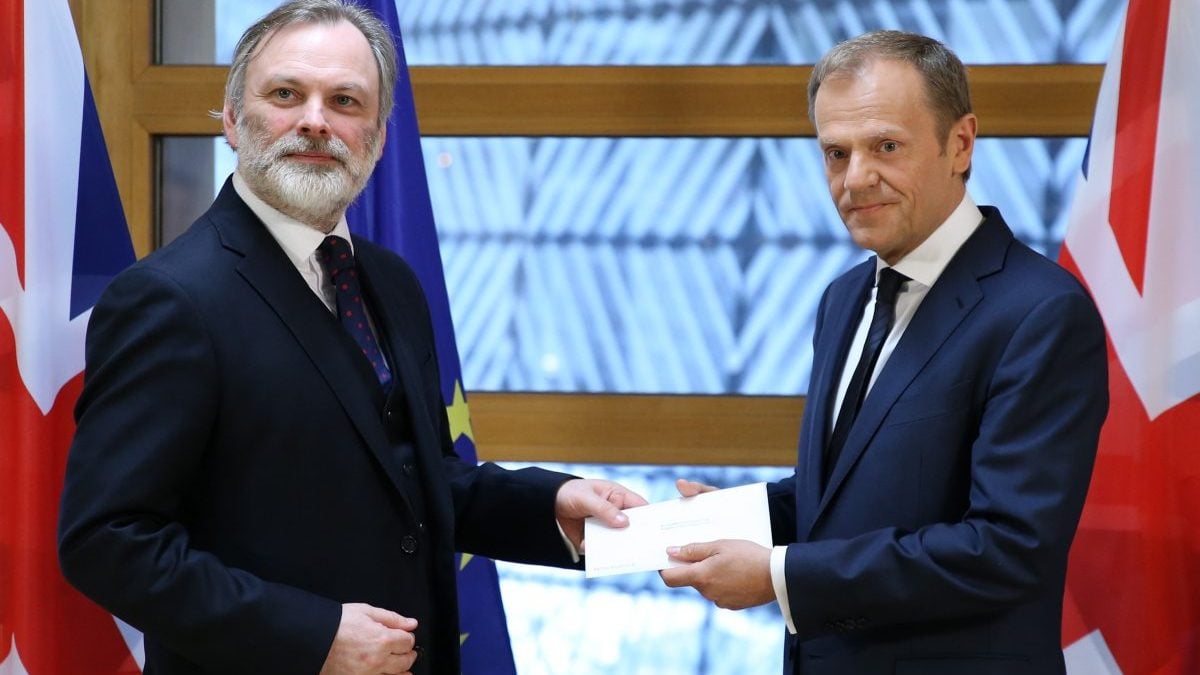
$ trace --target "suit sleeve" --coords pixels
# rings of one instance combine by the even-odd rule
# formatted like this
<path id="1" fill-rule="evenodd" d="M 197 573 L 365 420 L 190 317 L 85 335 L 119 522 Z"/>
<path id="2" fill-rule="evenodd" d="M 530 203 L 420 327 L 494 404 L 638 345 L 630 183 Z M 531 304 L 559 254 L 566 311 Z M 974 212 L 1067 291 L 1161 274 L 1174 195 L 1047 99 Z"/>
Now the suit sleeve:
<path id="1" fill-rule="evenodd" d="M 447 459 L 451 465 L 451 485 L 456 515 L 455 541 L 457 549 L 493 558 L 516 562 L 574 568 L 582 566 L 574 562 L 558 528 L 555 516 L 555 500 L 559 487 L 573 476 L 534 467 L 512 470 L 505 469 L 490 462 L 471 467 L 460 459 Z"/>
<path id="2" fill-rule="evenodd" d="M 1056 587 L 1087 491 L 1101 425 L 1107 411 L 1107 362 L 1103 327 L 1090 299 L 1082 291 L 1057 294 L 1034 306 L 1015 328 L 991 377 L 975 440 L 969 448 L 970 505 L 959 521 L 930 524 L 913 531 L 885 528 L 850 538 L 791 544 L 786 556 L 786 577 L 793 619 L 801 639 L 891 624 L 970 617 L 1020 603 Z"/>
<path id="3" fill-rule="evenodd" d="M 323 663 L 340 619 L 340 604 L 295 588 L 276 584 L 227 566 L 213 554 L 192 547 L 185 525 L 194 478 L 203 462 L 217 407 L 219 373 L 208 331 L 186 292 L 164 274 L 142 266 L 118 277 L 93 310 L 87 337 L 85 383 L 76 410 L 77 430 L 68 461 L 59 525 L 59 557 L 64 574 L 72 584 L 115 615 L 143 630 L 152 627 L 156 639 L 211 671 L 316 673 Z"/>

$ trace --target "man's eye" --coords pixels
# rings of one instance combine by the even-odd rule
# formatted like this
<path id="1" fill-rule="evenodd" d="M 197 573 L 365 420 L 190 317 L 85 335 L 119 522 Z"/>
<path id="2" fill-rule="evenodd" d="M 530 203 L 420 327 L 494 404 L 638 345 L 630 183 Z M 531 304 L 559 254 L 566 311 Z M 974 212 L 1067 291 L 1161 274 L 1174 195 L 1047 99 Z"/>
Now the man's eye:
<path id="1" fill-rule="evenodd" d="M 826 152 L 827 158 L 832 161 L 838 161 L 844 159 L 846 155 L 842 150 L 838 149 L 831 149 Z"/>
<path id="2" fill-rule="evenodd" d="M 276 97 L 281 100 L 291 100 L 294 96 L 294 92 L 288 89 L 280 89 L 276 91 Z"/>
<path id="3" fill-rule="evenodd" d="M 336 96 L 334 100 L 337 105 L 342 106 L 346 106 L 354 104 L 354 100 L 352 97 L 344 95 L 340 95 Z"/>
<path id="4" fill-rule="evenodd" d="M 891 153 L 897 151 L 899 147 L 897 142 L 890 141 L 884 142 L 881 146 L 882 150 L 887 153 Z"/>

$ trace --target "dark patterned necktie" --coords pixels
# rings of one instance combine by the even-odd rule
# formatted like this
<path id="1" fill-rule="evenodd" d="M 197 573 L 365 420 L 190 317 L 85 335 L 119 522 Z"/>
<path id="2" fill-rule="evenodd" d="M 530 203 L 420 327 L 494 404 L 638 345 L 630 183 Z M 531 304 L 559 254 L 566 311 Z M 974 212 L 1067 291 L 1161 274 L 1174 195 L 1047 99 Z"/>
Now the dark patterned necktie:
<path id="1" fill-rule="evenodd" d="M 342 325 L 352 336 L 373 369 L 381 385 L 386 388 L 392 378 L 386 362 L 371 330 L 367 316 L 355 260 L 348 242 L 338 236 L 327 236 L 318 249 L 318 255 L 335 289 L 336 311 Z"/>
<path id="2" fill-rule="evenodd" d="M 870 378 L 894 321 L 895 313 L 895 300 L 900 288 L 909 278 L 889 267 L 880 271 L 878 285 L 872 318 L 860 358 L 849 383 L 839 411 L 834 430 L 826 447 L 823 464 L 823 483 L 827 482 L 832 473 L 855 418 L 862 405 Z"/>

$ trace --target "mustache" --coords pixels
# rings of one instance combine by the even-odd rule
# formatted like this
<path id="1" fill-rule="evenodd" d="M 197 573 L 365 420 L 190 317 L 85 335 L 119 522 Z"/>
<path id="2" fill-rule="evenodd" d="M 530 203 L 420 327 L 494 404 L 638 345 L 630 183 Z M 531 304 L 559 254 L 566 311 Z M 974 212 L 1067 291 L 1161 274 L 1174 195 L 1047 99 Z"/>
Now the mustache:
<path id="1" fill-rule="evenodd" d="M 275 141 L 268 150 L 273 159 L 278 159 L 290 154 L 301 153 L 314 153 L 327 154 L 345 165 L 350 160 L 351 154 L 347 145 L 339 139 L 335 138 L 324 140 L 315 139 L 296 135 L 282 137 Z"/>

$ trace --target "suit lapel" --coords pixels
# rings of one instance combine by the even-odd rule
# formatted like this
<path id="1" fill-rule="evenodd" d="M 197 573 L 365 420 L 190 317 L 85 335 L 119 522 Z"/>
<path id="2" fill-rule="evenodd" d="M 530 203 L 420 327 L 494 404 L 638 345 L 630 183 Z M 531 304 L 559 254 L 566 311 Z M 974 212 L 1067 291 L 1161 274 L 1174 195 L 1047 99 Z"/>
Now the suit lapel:
<path id="1" fill-rule="evenodd" d="M 347 348 L 342 327 L 314 295 L 270 234 L 227 182 L 210 214 L 224 246 L 242 254 L 244 258 L 236 265 L 237 271 L 283 322 L 307 355 L 313 367 L 321 374 L 372 454 L 401 494 L 400 469 L 390 456 L 388 440 L 369 386 L 364 388 L 355 351 Z"/>
<path id="2" fill-rule="evenodd" d="M 836 336 L 833 342 L 815 354 L 809 401 L 817 404 L 805 411 L 807 419 L 800 457 L 803 467 L 797 502 L 800 541 L 804 541 L 815 519 L 822 491 L 823 457 L 830 430 L 830 418 L 842 369 L 867 298 L 874 281 L 875 258 L 874 257 L 849 272 L 841 284 L 832 288 L 821 310 L 824 314 L 820 319 L 819 333 Z"/>
<path id="3" fill-rule="evenodd" d="M 955 255 L 927 294 L 866 398 L 855 420 L 817 509 L 817 518 L 825 510 L 878 431 L 882 422 L 897 400 L 964 319 L 984 297 L 977 280 L 1002 269 L 1005 252 L 1013 236 L 996 211 L 989 207 L 981 207 L 986 219 Z"/>

